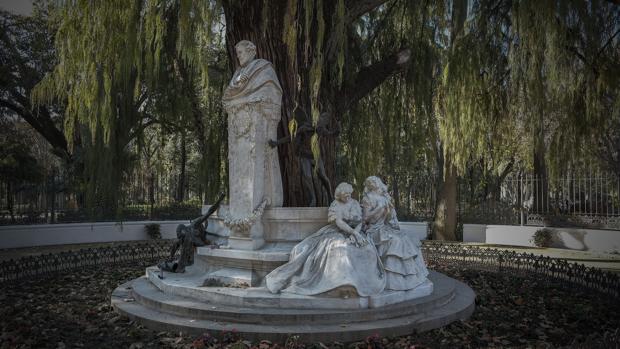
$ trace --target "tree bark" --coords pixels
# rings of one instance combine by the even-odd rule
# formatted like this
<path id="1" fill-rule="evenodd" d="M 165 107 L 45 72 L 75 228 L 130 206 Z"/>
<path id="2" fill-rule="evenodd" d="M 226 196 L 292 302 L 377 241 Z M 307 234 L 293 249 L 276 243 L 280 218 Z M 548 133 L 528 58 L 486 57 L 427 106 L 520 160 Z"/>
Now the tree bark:
<path id="1" fill-rule="evenodd" d="M 0 107 L 5 107 L 21 117 L 47 141 L 52 148 L 55 155 L 66 161 L 70 161 L 71 157 L 68 147 L 67 141 L 63 132 L 57 128 L 53 121 L 49 112 L 45 107 L 38 107 L 33 114 L 28 98 L 21 96 L 15 99 L 24 105 L 19 105 L 7 100 L 0 100 Z"/>
<path id="2" fill-rule="evenodd" d="M 442 172 L 438 180 L 438 190 L 434 226 L 434 238 L 440 240 L 445 240 L 456 241 L 457 216 L 457 193 L 458 189 L 457 170 L 453 164 L 451 159 L 451 155 L 447 154 L 444 159 L 440 146 L 440 151 L 438 155 L 439 162 Z M 450 52 L 459 38 L 463 30 L 467 15 L 467 1 L 463 0 L 454 0 L 451 5 L 452 9 L 450 32 Z"/>
<path id="3" fill-rule="evenodd" d="M 186 138 L 185 131 L 181 132 L 180 149 L 179 147 L 180 155 L 180 166 L 178 182 L 177 189 L 176 202 L 182 202 L 185 197 L 186 183 L 185 185 L 186 179 L 186 167 L 187 159 Z"/>
<path id="4" fill-rule="evenodd" d="M 452 163 L 448 156 L 443 162 L 443 178 L 440 179 L 434 223 L 434 239 L 439 240 L 443 240 L 456 241 L 457 214 L 457 185 L 458 185 L 456 168 Z"/>
<path id="5" fill-rule="evenodd" d="M 535 182 L 533 183 L 534 205 L 532 209 L 536 212 L 544 214 L 548 208 L 546 204 L 547 201 L 548 191 L 547 168 L 545 158 L 546 148 L 544 138 L 544 112 L 540 110 L 538 124 L 534 136 L 536 138 L 534 141 L 534 152 L 533 156 L 534 168 Z"/>

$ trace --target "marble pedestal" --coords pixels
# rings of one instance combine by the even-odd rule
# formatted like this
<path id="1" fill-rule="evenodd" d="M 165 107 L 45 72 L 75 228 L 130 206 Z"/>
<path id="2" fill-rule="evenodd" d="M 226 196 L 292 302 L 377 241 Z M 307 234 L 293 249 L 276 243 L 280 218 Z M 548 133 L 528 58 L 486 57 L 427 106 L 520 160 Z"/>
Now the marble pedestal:
<path id="1" fill-rule="evenodd" d="M 302 342 L 357 341 L 377 333 L 383 336 L 395 336 L 433 329 L 470 316 L 475 306 L 475 294 L 467 285 L 437 272 L 430 271 L 429 281 L 410 291 L 387 291 L 371 297 L 357 297 L 330 295 L 305 296 L 285 293 L 271 294 L 264 285 L 264 276 L 278 266 L 287 262 L 291 247 L 326 224 L 327 208 L 273 208 L 265 211 L 263 218 L 265 243 L 261 248 L 253 250 L 233 248 L 229 245 L 230 237 L 221 217 L 211 216 L 209 223 L 210 238 L 216 236 L 221 248 L 202 247 L 197 249 L 194 265 L 187 268 L 185 273 L 165 273 L 162 280 L 156 267 L 147 268 L 145 276 L 119 286 L 112 294 L 112 304 L 117 311 L 153 329 L 180 332 L 196 335 L 236 330 L 245 338 L 254 341 L 265 339 L 282 343 L 291 335 L 298 335 Z"/>
<path id="2" fill-rule="evenodd" d="M 290 251 L 292 247 L 327 224 L 327 207 L 312 208 L 278 207 L 265 209 L 261 220 L 262 236 L 258 242 L 253 238 L 240 237 L 231 233 L 224 223 L 224 217 L 227 213 L 228 208 L 224 205 L 218 212 L 209 219 L 209 231 L 227 240 L 220 248 L 202 247 L 197 249 L 197 254 L 195 259 L 196 267 L 200 269 L 211 283 L 237 287 L 242 286 L 261 286 L 264 278 L 269 272 L 288 261 Z M 210 206 L 203 206 L 203 212 L 207 211 Z"/>
<path id="3" fill-rule="evenodd" d="M 372 297 L 325 297 L 288 294 L 272 294 L 263 287 L 232 288 L 200 285 L 205 276 L 192 267 L 186 274 L 167 274 L 160 280 L 154 268 L 147 269 L 147 276 L 136 279 L 118 287 L 112 294 L 112 304 L 117 311 L 153 329 L 199 335 L 209 332 L 214 334 L 235 329 L 245 339 L 257 342 L 264 339 L 282 343 L 291 335 L 296 335 L 304 342 L 357 341 L 378 333 L 382 337 L 405 335 L 420 331 L 424 331 L 444 326 L 454 321 L 467 319 L 475 308 L 475 294 L 466 284 L 432 271 L 429 276 L 430 283 L 408 292 L 388 292 Z M 418 295 L 432 291 L 424 296 Z"/>

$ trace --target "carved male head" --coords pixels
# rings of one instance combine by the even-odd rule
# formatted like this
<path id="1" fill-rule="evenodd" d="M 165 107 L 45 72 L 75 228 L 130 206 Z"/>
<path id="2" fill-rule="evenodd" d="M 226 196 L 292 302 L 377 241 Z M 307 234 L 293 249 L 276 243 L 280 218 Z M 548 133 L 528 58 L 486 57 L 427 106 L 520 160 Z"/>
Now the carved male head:
<path id="1" fill-rule="evenodd" d="M 251 42 L 247 40 L 242 40 L 235 45 L 235 51 L 240 64 L 242 67 L 253 60 L 256 54 L 256 46 Z"/>

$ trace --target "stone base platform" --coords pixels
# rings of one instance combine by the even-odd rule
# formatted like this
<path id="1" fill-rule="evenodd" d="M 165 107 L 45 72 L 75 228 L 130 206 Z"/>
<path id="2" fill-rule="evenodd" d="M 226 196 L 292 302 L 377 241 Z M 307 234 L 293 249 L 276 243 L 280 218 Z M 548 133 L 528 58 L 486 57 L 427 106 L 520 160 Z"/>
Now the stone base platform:
<path id="1" fill-rule="evenodd" d="M 433 283 L 428 281 L 412 290 L 406 291 L 389 291 L 372 297 L 337 297 L 307 296 L 287 293 L 273 294 L 264 287 L 224 287 L 211 284 L 212 276 L 205 276 L 200 267 L 193 266 L 186 269 L 184 274 L 165 273 L 164 279 L 160 279 L 158 269 L 154 267 L 147 268 L 146 277 L 154 286 L 164 293 L 169 295 L 193 298 L 195 300 L 233 306 L 268 308 L 323 309 L 357 309 L 376 308 L 430 295 L 433 291 Z M 448 283 L 440 277 L 440 282 L 445 282 L 445 286 L 437 295 L 441 294 L 440 302 L 453 293 L 454 287 L 452 283 Z"/>
<path id="2" fill-rule="evenodd" d="M 164 279 L 158 279 L 155 268 L 148 268 L 146 276 L 131 281 L 118 287 L 112 294 L 112 304 L 117 311 L 150 327 L 159 330 L 177 331 L 197 335 L 207 332 L 215 333 L 235 329 L 245 338 L 255 341 L 265 339 L 283 343 L 289 335 L 299 335 L 303 342 L 356 341 L 377 333 L 383 336 L 405 335 L 417 331 L 424 331 L 443 326 L 453 321 L 469 318 L 474 309 L 475 294 L 472 289 L 463 283 L 436 272 L 429 274 L 430 283 L 410 292 L 429 292 L 427 296 L 412 299 L 413 295 L 405 292 L 390 292 L 374 297 L 320 297 L 285 294 L 271 294 L 263 287 L 237 288 L 195 285 L 199 278 L 199 271 L 176 274 L 166 273 Z"/>
<path id="3" fill-rule="evenodd" d="M 210 280 L 228 285 L 234 285 L 242 287 L 251 286 L 255 287 L 260 286 L 264 286 L 264 277 L 270 272 L 279 266 L 286 263 L 289 259 L 291 249 L 294 245 L 290 243 L 277 242 L 279 243 L 268 243 L 258 250 L 242 250 L 234 249 L 201 247 L 197 248 L 196 261 L 194 268 L 199 277 L 202 276 L 203 280 Z M 204 282 L 200 281 L 197 285 L 202 286 Z"/>

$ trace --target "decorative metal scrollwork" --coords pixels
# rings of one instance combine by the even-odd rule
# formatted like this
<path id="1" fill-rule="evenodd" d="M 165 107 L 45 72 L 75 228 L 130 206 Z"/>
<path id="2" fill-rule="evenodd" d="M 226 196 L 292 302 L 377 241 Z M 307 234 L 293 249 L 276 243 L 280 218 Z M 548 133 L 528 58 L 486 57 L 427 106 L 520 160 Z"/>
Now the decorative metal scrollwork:
<path id="1" fill-rule="evenodd" d="M 569 287 L 577 287 L 597 291 L 616 298 L 620 296 L 620 275 L 585 265 L 533 254 L 487 248 L 482 246 L 472 246 L 455 243 L 431 241 L 425 241 L 423 245 L 424 257 L 431 268 L 435 265 L 449 265 L 496 272 L 509 272 L 523 276 L 531 276 L 559 281 Z M 18 281 L 27 278 L 39 278 L 83 267 L 134 263 L 142 265 L 153 264 L 168 256 L 171 242 L 166 241 L 149 241 L 143 243 L 101 247 L 24 257 L 17 260 L 0 261 L 0 282 Z"/>

